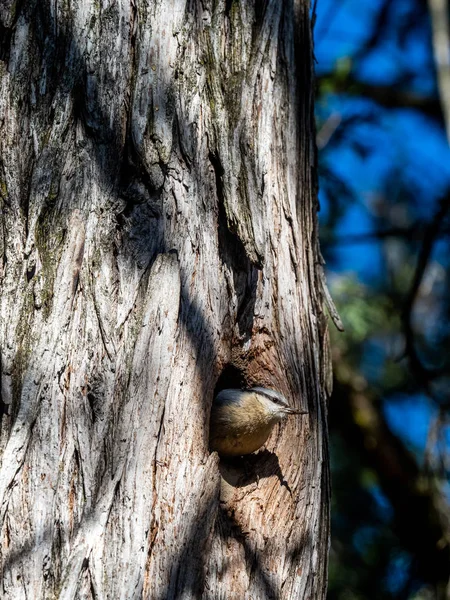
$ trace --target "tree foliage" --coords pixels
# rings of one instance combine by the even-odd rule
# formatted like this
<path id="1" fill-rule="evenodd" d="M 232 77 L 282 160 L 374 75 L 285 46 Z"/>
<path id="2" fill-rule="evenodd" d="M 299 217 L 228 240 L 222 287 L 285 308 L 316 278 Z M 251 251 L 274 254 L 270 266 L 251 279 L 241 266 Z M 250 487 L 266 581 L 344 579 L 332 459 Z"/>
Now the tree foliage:
<path id="1" fill-rule="evenodd" d="M 379 1 L 363 6 L 353 1 L 341 6 L 323 1 L 319 7 L 315 32 L 318 79 L 317 114 L 321 196 L 321 231 L 329 280 L 346 332 L 333 335 L 334 394 L 329 405 L 334 495 L 329 597 L 334 599 L 397 598 L 445 598 L 449 578 L 450 510 L 448 503 L 448 398 L 450 377 L 449 264 L 450 151 L 447 145 L 442 93 L 437 84 L 428 4 L 420 1 Z"/>

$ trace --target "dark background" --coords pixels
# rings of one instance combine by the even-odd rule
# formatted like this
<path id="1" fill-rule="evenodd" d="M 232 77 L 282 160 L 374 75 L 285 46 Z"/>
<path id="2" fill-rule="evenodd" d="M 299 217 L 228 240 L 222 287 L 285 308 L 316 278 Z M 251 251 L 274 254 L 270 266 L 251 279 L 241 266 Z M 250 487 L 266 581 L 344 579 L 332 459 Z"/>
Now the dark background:
<path id="1" fill-rule="evenodd" d="M 438 83 L 430 8 L 434 0 L 318 0 L 314 27 L 317 85 L 316 112 L 319 154 L 321 242 L 330 290 L 345 327 L 345 334 L 333 329 L 334 392 L 329 405 L 333 493 L 329 599 L 345 600 L 386 598 L 424 600 L 446 597 L 450 570 L 450 488 L 449 484 L 450 340 L 449 264 L 450 260 L 450 152 L 443 108 L 446 100 Z"/>

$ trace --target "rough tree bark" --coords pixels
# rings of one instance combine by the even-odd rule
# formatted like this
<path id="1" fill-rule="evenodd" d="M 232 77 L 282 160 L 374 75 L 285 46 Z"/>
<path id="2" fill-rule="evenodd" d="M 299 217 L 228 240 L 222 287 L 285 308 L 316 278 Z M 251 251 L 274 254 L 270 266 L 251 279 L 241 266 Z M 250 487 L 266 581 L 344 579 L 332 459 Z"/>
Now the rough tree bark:
<path id="1" fill-rule="evenodd" d="M 0 6 L 1 147 L 0 188 L 2 210 L 0 235 L 1 449 L 0 494 L 2 598 L 100 598 L 319 599 L 325 597 L 329 499 L 325 405 L 329 361 L 325 318 L 322 309 L 321 268 L 317 237 L 311 34 L 307 0 L 38 0 L 4 0 Z M 220 387 L 257 384 L 277 389 L 309 412 L 275 431 L 263 452 L 227 465 L 208 451 L 208 422 L 212 398 Z"/>

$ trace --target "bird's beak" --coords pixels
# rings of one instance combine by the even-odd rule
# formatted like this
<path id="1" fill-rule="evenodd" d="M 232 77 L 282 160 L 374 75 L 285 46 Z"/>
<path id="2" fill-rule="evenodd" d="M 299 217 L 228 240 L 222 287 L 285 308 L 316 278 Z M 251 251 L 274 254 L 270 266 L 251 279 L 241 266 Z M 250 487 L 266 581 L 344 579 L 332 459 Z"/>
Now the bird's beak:
<path id="1" fill-rule="evenodd" d="M 286 407 L 284 410 L 285 413 L 290 414 L 307 414 L 307 411 L 296 409 L 290 407 Z"/>

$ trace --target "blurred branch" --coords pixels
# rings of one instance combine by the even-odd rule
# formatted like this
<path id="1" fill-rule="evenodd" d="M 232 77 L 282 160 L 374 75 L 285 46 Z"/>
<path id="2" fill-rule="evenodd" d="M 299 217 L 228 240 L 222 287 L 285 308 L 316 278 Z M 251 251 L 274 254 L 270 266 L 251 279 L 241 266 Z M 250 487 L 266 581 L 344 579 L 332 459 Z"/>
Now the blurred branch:
<path id="1" fill-rule="evenodd" d="M 433 51 L 437 75 L 438 85 L 441 103 L 445 122 L 447 138 L 450 143 L 450 38 L 449 15 L 449 8 L 447 0 L 428 0 L 428 4 L 431 18 Z"/>
<path id="2" fill-rule="evenodd" d="M 312 6 L 311 9 L 311 26 L 313 31 L 314 31 L 317 17 L 317 1 L 319 0 L 313 0 Z"/>
<path id="3" fill-rule="evenodd" d="M 353 452 L 357 453 L 375 470 L 384 493 L 389 500 L 394 512 L 392 525 L 401 543 L 416 559 L 414 565 L 415 575 L 444 589 L 450 573 L 450 565 L 448 507 L 440 491 L 422 476 L 414 459 L 397 437 L 390 431 L 380 410 L 380 399 L 367 389 L 367 384 L 361 385 L 361 375 L 354 374 L 345 369 L 345 381 L 339 381 L 339 363 L 335 365 L 337 377 L 334 386 L 334 391 L 330 406 L 330 417 L 331 427 L 338 429 Z"/>
<path id="4" fill-rule="evenodd" d="M 424 233 L 422 246 L 419 253 L 417 264 L 412 284 L 407 297 L 402 315 L 405 337 L 405 353 L 409 359 L 412 371 L 431 399 L 435 397 L 429 385 L 430 381 L 437 373 L 427 368 L 422 362 L 417 352 L 414 340 L 414 332 L 412 324 L 412 316 L 414 305 L 427 267 L 431 256 L 434 244 L 440 232 L 442 222 L 450 207 L 450 193 L 441 200 L 439 207 Z"/>
<path id="5" fill-rule="evenodd" d="M 330 73 L 317 78 L 319 89 L 321 84 L 331 81 L 333 82 L 333 90 L 336 92 L 344 92 L 351 95 L 361 95 L 369 98 L 381 105 L 390 108 L 412 108 L 439 119 L 443 118 L 441 102 L 435 98 L 421 95 L 405 89 L 404 90 L 392 85 L 375 85 L 362 82 L 349 75 L 337 82 L 334 74 Z"/>
<path id="6" fill-rule="evenodd" d="M 424 240 L 426 233 L 424 230 L 423 224 L 415 224 L 408 228 L 396 227 L 385 230 L 375 231 L 366 233 L 342 236 L 328 241 L 322 242 L 322 247 L 325 248 L 329 246 L 344 245 L 363 244 L 368 242 L 381 240 L 392 237 L 403 238 L 412 241 L 420 241 Z M 450 234 L 450 226 L 448 225 L 443 227 L 437 232 L 436 237 Z"/>
<path id="7" fill-rule="evenodd" d="M 323 149 L 328 143 L 334 133 L 342 122 L 342 118 L 339 113 L 335 112 L 330 115 L 323 124 L 316 136 L 316 141 L 317 147 L 319 151 Z"/>
<path id="8" fill-rule="evenodd" d="M 321 19 L 323 23 L 321 27 L 316 29 L 315 34 L 315 44 L 316 44 L 326 37 L 333 21 L 335 19 L 336 15 L 342 7 L 341 3 L 333 2 L 328 5 L 328 13 Z M 314 4 L 314 15 L 315 13 L 316 1 Z"/>
<path id="9" fill-rule="evenodd" d="M 432 421 L 429 427 L 425 449 L 424 458 L 424 466 L 426 471 L 430 473 L 439 471 L 439 477 L 446 477 L 446 468 L 442 456 L 438 456 L 436 461 L 435 457 L 439 439 L 440 436 L 446 421 L 446 415 L 443 407 L 441 406 L 436 417 Z"/>
<path id="10" fill-rule="evenodd" d="M 392 7 L 392 2 L 389 0 L 384 0 L 380 3 L 376 17 L 373 21 L 372 31 L 371 34 L 365 42 L 357 52 L 353 54 L 353 60 L 358 60 L 374 49 L 378 47 L 385 33 L 389 18 L 389 12 Z"/>

